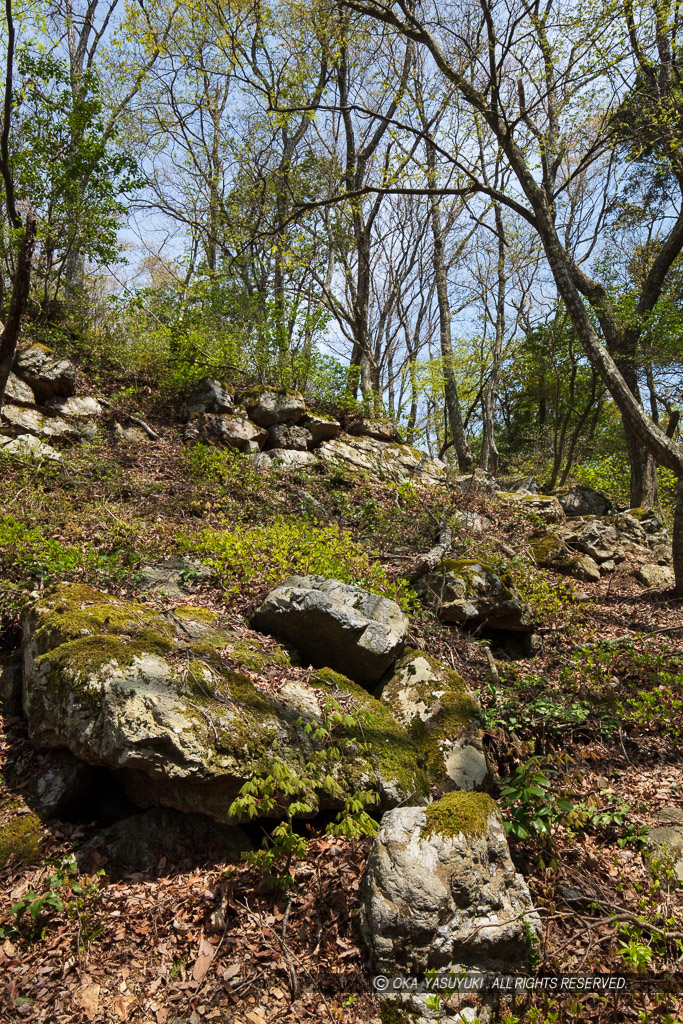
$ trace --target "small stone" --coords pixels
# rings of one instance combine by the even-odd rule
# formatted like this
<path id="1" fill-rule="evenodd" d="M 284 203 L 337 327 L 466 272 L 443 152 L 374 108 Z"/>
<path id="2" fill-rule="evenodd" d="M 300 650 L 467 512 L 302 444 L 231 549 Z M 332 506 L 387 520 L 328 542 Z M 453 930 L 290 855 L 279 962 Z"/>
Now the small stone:
<path id="1" fill-rule="evenodd" d="M 30 434 L 21 434 L 13 439 L 0 437 L 0 452 L 9 456 L 32 459 L 39 461 L 44 460 L 48 461 L 61 462 L 63 457 L 61 453 L 45 442 Z"/>

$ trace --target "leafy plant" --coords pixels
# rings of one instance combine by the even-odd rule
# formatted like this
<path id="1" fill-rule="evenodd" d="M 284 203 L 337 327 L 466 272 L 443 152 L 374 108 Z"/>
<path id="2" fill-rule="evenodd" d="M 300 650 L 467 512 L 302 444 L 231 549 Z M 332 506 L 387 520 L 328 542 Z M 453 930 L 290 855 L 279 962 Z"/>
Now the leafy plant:
<path id="1" fill-rule="evenodd" d="M 555 799 L 552 792 L 552 782 L 547 773 L 541 769 L 540 758 L 534 757 L 527 762 L 517 767 L 513 776 L 501 787 L 500 802 L 506 813 L 504 824 L 505 830 L 519 840 L 536 839 L 546 840 L 552 835 L 552 826 L 558 822 L 574 808 L 570 800 L 561 798 Z"/>

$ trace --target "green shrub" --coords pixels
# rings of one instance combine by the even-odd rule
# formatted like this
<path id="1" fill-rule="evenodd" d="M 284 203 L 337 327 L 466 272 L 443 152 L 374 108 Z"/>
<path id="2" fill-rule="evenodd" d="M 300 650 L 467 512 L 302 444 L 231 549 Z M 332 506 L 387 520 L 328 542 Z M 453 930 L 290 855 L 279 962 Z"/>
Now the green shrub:
<path id="1" fill-rule="evenodd" d="M 179 539 L 184 550 L 196 552 L 215 568 L 222 579 L 228 595 L 237 595 L 246 584 L 275 586 L 291 575 L 320 575 L 358 585 L 406 604 L 408 595 L 404 585 L 391 581 L 383 567 L 347 534 L 332 525 L 321 525 L 316 519 L 282 516 L 263 526 L 238 525 L 231 530 L 206 530 L 194 537 L 184 536 Z"/>

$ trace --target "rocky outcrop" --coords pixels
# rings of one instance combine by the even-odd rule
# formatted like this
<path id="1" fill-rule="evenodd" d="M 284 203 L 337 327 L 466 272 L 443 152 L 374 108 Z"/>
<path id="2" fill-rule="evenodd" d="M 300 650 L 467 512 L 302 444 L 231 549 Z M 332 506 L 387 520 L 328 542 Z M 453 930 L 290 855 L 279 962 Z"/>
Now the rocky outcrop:
<path id="1" fill-rule="evenodd" d="M 219 414 L 227 412 L 233 412 L 235 406 L 233 398 L 218 381 L 206 377 L 201 380 L 188 398 L 181 412 L 181 420 L 185 422 L 195 416 L 207 413 L 214 414 Z"/>
<path id="2" fill-rule="evenodd" d="M 446 480 L 446 469 L 445 464 L 408 445 L 387 443 L 368 437 L 353 439 L 341 437 L 324 443 L 316 450 L 316 454 L 323 462 L 353 471 L 366 471 L 375 479 L 397 483 L 412 481 L 418 484 L 443 485 Z"/>
<path id="3" fill-rule="evenodd" d="M 314 452 L 284 449 L 274 449 L 269 451 L 259 453 L 253 456 L 253 463 L 257 468 L 268 472 L 275 470 L 291 471 L 314 464 L 316 460 Z"/>
<path id="4" fill-rule="evenodd" d="M 565 521 L 565 514 L 561 505 L 556 497 L 534 494 L 515 492 L 501 492 L 498 496 L 499 500 L 511 507 L 515 507 L 526 514 L 533 515 L 544 523 L 551 524 L 561 523 Z"/>
<path id="5" fill-rule="evenodd" d="M 334 417 L 325 415 L 319 412 L 308 412 L 298 421 L 298 425 L 309 431 L 312 437 L 313 446 L 317 446 L 323 442 L 337 437 L 341 431 L 341 424 Z"/>
<path id="6" fill-rule="evenodd" d="M 672 558 L 670 542 L 667 532 L 651 510 L 633 509 L 614 516 L 573 520 L 557 530 L 559 537 L 571 549 L 587 555 L 600 566 L 601 572 L 610 572 L 617 565 L 627 561 L 634 572 L 640 564 L 653 563 L 670 566 Z"/>
<path id="7" fill-rule="evenodd" d="M 3 401 L 14 405 L 34 405 L 36 400 L 33 392 L 29 385 L 11 372 L 6 385 Z"/>
<path id="8" fill-rule="evenodd" d="M 589 555 L 571 551 L 561 538 L 555 533 L 548 533 L 530 541 L 529 547 L 535 562 L 540 567 L 550 569 L 561 574 L 566 575 L 585 582 L 597 582 L 601 577 L 599 566 Z"/>
<path id="9" fill-rule="evenodd" d="M 305 403 L 302 395 L 298 392 L 263 388 L 257 389 L 240 396 L 251 421 L 266 429 L 274 424 L 297 423 L 305 413 Z"/>
<path id="10" fill-rule="evenodd" d="M 30 387 L 38 403 L 42 403 L 55 396 L 69 397 L 75 393 L 75 370 L 73 364 L 68 360 L 55 355 L 49 348 L 39 344 L 31 344 L 18 350 L 14 360 L 13 368 L 15 375 Z"/>
<path id="11" fill-rule="evenodd" d="M 415 587 L 422 599 L 433 608 L 442 621 L 468 628 L 483 627 L 487 629 L 525 633 L 531 633 L 535 627 L 534 617 L 530 607 L 516 589 L 508 577 L 495 571 L 491 564 L 473 559 L 453 559 L 445 559 L 437 568 L 415 581 Z"/>
<path id="12" fill-rule="evenodd" d="M 313 435 L 305 428 L 299 425 L 279 424 L 269 427 L 265 444 L 266 450 L 286 449 L 296 451 L 307 451 L 313 442 Z"/>
<path id="13" fill-rule="evenodd" d="M 184 439 L 225 446 L 246 453 L 258 451 L 267 438 L 267 432 L 245 417 L 223 413 L 198 413 L 191 418 L 183 432 Z"/>
<path id="14" fill-rule="evenodd" d="M 8 456 L 39 461 L 45 460 L 56 462 L 62 461 L 63 457 L 61 453 L 50 445 L 31 434 L 21 434 L 14 438 L 0 436 L 0 452 Z"/>
<path id="15" fill-rule="evenodd" d="M 567 517 L 595 516 L 600 517 L 607 515 L 612 511 L 612 504 L 602 493 L 584 485 L 576 485 L 570 488 L 563 488 L 555 492 L 556 496 Z"/>
<path id="16" fill-rule="evenodd" d="M 367 418 L 351 419 L 346 428 L 348 433 L 357 437 L 367 437 L 386 442 L 402 444 L 402 439 L 394 421 L 387 418 L 373 419 Z"/>
<path id="17" fill-rule="evenodd" d="M 357 682 L 368 687 L 374 685 L 402 653 L 409 623 L 407 618 L 395 602 L 357 587 L 320 576 L 292 576 L 272 591 L 255 614 L 254 622 L 258 629 L 292 643 L 314 667 L 324 666 L 343 672 Z"/>
<path id="18" fill-rule="evenodd" d="M 381 691 L 381 699 L 392 711 L 394 716 L 407 730 L 419 753 L 420 761 L 434 792 L 441 794 L 450 790 L 473 790 L 486 788 L 492 779 L 484 747 L 479 705 L 460 676 L 423 651 L 409 649 L 395 666 L 394 674 Z"/>
<path id="19" fill-rule="evenodd" d="M 541 934 L 525 879 L 515 871 L 495 803 L 485 793 L 450 793 L 427 807 L 400 807 L 385 814 L 367 863 L 362 885 L 360 926 L 377 973 L 420 973 L 430 969 L 464 969 L 513 971 L 526 965 L 529 933 Z"/>
<path id="20" fill-rule="evenodd" d="M 182 605 L 165 615 L 142 603 L 122 601 L 87 587 L 62 584 L 28 607 L 23 617 L 23 707 L 31 740 L 37 748 L 66 749 L 85 763 L 114 770 L 132 800 L 140 806 L 161 805 L 204 814 L 223 822 L 246 820 L 244 814 L 232 819 L 229 807 L 245 781 L 267 772 L 271 760 L 286 764 L 297 777 L 313 780 L 307 768 L 317 748 L 306 726 L 322 723 L 331 699 L 340 703 L 353 719 L 341 756 L 330 768 L 345 792 L 369 788 L 378 791 L 383 807 L 426 796 L 426 783 L 408 734 L 385 706 L 343 675 L 327 670 L 303 677 L 292 669 L 286 652 L 271 643 L 266 646 L 223 628 L 215 613 Z M 309 780 L 311 809 L 340 807 L 340 795 Z M 283 679 L 277 687 L 259 673 L 280 668 Z"/>

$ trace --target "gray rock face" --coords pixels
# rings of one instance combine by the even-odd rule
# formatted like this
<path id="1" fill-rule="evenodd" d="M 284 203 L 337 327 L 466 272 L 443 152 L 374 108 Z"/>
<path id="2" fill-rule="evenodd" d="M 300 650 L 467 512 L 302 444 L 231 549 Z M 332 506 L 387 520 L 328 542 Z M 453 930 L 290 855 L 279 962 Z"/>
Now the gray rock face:
<path id="1" fill-rule="evenodd" d="M 313 442 L 313 436 L 309 430 L 299 425 L 275 424 L 268 428 L 268 435 L 265 445 L 266 450 L 283 449 L 298 451 L 307 451 Z"/>
<path id="2" fill-rule="evenodd" d="M 253 462 L 256 467 L 269 472 L 276 470 L 289 471 L 312 465 L 316 461 L 314 453 L 306 451 L 299 451 L 284 449 L 274 449 L 270 451 L 258 453 L 253 456 Z"/>
<path id="3" fill-rule="evenodd" d="M 445 464 L 408 445 L 400 444 L 389 444 L 367 437 L 357 439 L 339 438 L 323 443 L 314 453 L 324 462 L 353 471 L 365 471 L 378 479 L 395 483 L 412 482 L 418 485 L 443 485 L 446 481 L 446 469 Z"/>
<path id="4" fill-rule="evenodd" d="M 471 559 L 449 559 L 416 582 L 416 588 L 423 600 L 435 609 L 442 621 L 470 628 L 482 626 L 491 629 L 526 633 L 534 631 L 535 623 L 531 609 L 510 581 L 502 578 L 488 563 Z"/>
<path id="5" fill-rule="evenodd" d="M 310 412 L 304 415 L 299 421 L 299 425 L 309 431 L 312 436 L 314 446 L 338 436 L 341 431 L 341 425 L 336 419 L 318 414 Z"/>
<path id="6" fill-rule="evenodd" d="M 96 398 L 89 396 L 72 396 L 68 398 L 53 397 L 45 403 L 45 407 L 51 414 L 69 418 L 88 419 L 101 415 L 104 411 L 102 405 Z"/>
<path id="7" fill-rule="evenodd" d="M 56 395 L 66 397 L 73 395 L 75 390 L 75 368 L 69 360 L 55 356 L 53 352 L 41 345 L 33 345 L 18 350 L 14 362 L 14 373 L 30 386 L 39 404 Z"/>
<path id="8" fill-rule="evenodd" d="M 256 613 L 254 621 L 259 629 L 289 641 L 316 667 L 324 666 L 340 671 L 362 685 L 373 686 L 403 651 L 409 621 L 395 602 L 348 584 L 318 576 L 292 576 L 271 592 Z"/>
<path id="9" fill-rule="evenodd" d="M 20 658 L 15 655 L 11 655 L 0 663 L 0 703 L 5 714 L 21 714 L 21 708 L 22 671 Z"/>
<path id="10" fill-rule="evenodd" d="M 201 440 L 211 444 L 217 444 L 232 448 L 247 453 L 251 450 L 250 445 L 255 442 L 259 446 L 265 442 L 267 435 L 265 430 L 243 417 L 233 415 L 208 413 L 196 416 L 187 427 L 184 436 L 186 440 Z"/>
<path id="11" fill-rule="evenodd" d="M 600 580 L 601 574 L 598 564 L 588 555 L 571 551 L 561 538 L 556 533 L 549 533 L 531 541 L 529 547 L 537 565 L 585 582 L 596 582 Z"/>
<path id="12" fill-rule="evenodd" d="M 50 441 L 67 442 L 73 442 L 81 439 L 83 435 L 78 424 L 66 420 L 58 416 L 47 415 L 34 407 L 22 406 L 15 406 L 8 403 L 3 406 L 0 416 L 0 430 L 4 433 L 15 437 L 25 434 L 31 434 L 36 437 Z"/>
<path id="13" fill-rule="evenodd" d="M 476 469 L 469 473 L 452 476 L 448 474 L 448 485 L 456 490 L 465 497 L 480 496 L 488 497 L 499 493 L 499 487 L 494 477 L 480 468 Z"/>
<path id="14" fill-rule="evenodd" d="M 305 413 L 305 403 L 302 395 L 297 392 L 281 392 L 270 390 L 263 390 L 249 393 L 242 398 L 250 419 L 259 426 L 267 428 L 276 423 L 297 423 Z"/>
<path id="15" fill-rule="evenodd" d="M 185 406 L 182 411 L 182 418 L 186 421 L 194 415 L 202 413 L 213 413 L 218 414 L 226 412 L 233 412 L 234 404 L 232 396 L 228 394 L 219 382 L 206 376 L 197 386 L 189 397 Z"/>
<path id="16" fill-rule="evenodd" d="M 472 790 L 486 788 L 492 779 L 484 748 L 479 705 L 460 676 L 422 651 L 408 649 L 395 667 L 393 676 L 382 689 L 381 699 L 392 711 L 395 718 L 404 725 L 417 747 L 432 787 L 440 794 L 452 790 Z"/>
<path id="17" fill-rule="evenodd" d="M 549 524 L 561 523 L 565 521 L 565 514 L 559 501 L 554 496 L 546 496 L 516 491 L 511 493 L 505 492 L 499 494 L 499 500 L 526 513 L 532 514 L 543 522 Z"/>
<path id="18" fill-rule="evenodd" d="M 396 425 L 392 419 L 378 419 L 360 418 L 362 419 L 352 421 L 348 424 L 347 432 L 353 436 L 364 437 L 369 437 L 380 441 L 402 443 L 402 439 Z"/>
<path id="19" fill-rule="evenodd" d="M 653 513 L 643 510 L 630 510 L 614 516 L 574 520 L 558 529 L 559 536 L 572 549 L 586 554 L 601 566 L 602 571 L 611 571 L 615 566 L 628 560 L 635 567 L 640 564 L 656 561 L 660 564 L 671 564 L 671 548 L 668 535 Z"/>
<path id="20" fill-rule="evenodd" d="M 566 491 L 559 492 L 557 496 L 566 516 L 606 516 L 612 509 L 611 502 L 601 493 L 585 486 L 578 485 Z"/>
<path id="21" fill-rule="evenodd" d="M 348 790 L 372 788 L 379 793 L 381 806 L 390 807 L 409 798 L 423 798 L 428 789 L 407 733 L 380 702 L 340 674 L 320 671 L 309 681 L 298 678 L 283 649 L 223 628 L 215 613 L 181 604 L 164 616 L 143 603 L 122 601 L 84 586 L 63 584 L 46 593 L 23 614 L 23 707 L 31 740 L 37 748 L 66 749 L 87 764 L 115 769 L 130 798 L 141 807 L 160 805 L 203 814 L 225 823 L 247 820 L 246 816 L 230 818 L 230 804 L 246 781 L 269 770 L 272 758 L 282 763 L 300 778 L 311 778 L 309 764 L 317 748 L 300 723 L 322 722 L 329 698 L 337 699 L 363 719 L 363 738 L 370 746 L 361 753 L 354 742 L 331 771 Z M 340 807 L 340 798 L 311 784 L 309 799 L 313 810 Z M 261 673 L 277 667 L 283 681 L 275 693 Z"/>
<path id="22" fill-rule="evenodd" d="M 485 794 L 451 793 L 429 808 L 401 807 L 386 813 L 368 860 L 361 891 L 361 931 L 378 973 L 417 973 L 430 969 L 463 968 L 512 971 L 525 965 L 527 948 L 524 921 L 539 935 L 540 927 L 524 878 L 515 872 L 495 803 Z M 436 831 L 430 820 L 434 814 L 438 823 Z"/>
<path id="23" fill-rule="evenodd" d="M 10 373 L 7 383 L 4 395 L 4 401 L 14 405 L 35 405 L 35 397 L 29 385 L 19 378 L 14 373 Z"/>
<path id="24" fill-rule="evenodd" d="M 44 460 L 58 462 L 62 461 L 63 457 L 61 453 L 51 446 L 30 434 L 21 434 L 14 438 L 0 437 L 0 452 L 13 457 L 38 461 Z"/>
<path id="25" fill-rule="evenodd" d="M 654 563 L 645 563 L 638 567 L 634 575 L 637 580 L 645 586 L 649 588 L 657 588 L 668 589 L 673 587 L 675 583 L 675 578 L 673 570 L 668 567 Z"/>
<path id="26" fill-rule="evenodd" d="M 144 567 L 141 571 L 143 588 L 165 596 L 182 598 L 192 591 L 197 584 L 213 576 L 213 570 L 208 566 L 194 559 L 177 558 Z"/>
<path id="27" fill-rule="evenodd" d="M 487 517 L 475 512 L 467 510 L 464 510 L 457 513 L 455 518 L 462 527 L 475 533 L 483 535 L 492 531 L 494 526 L 493 522 Z"/>

